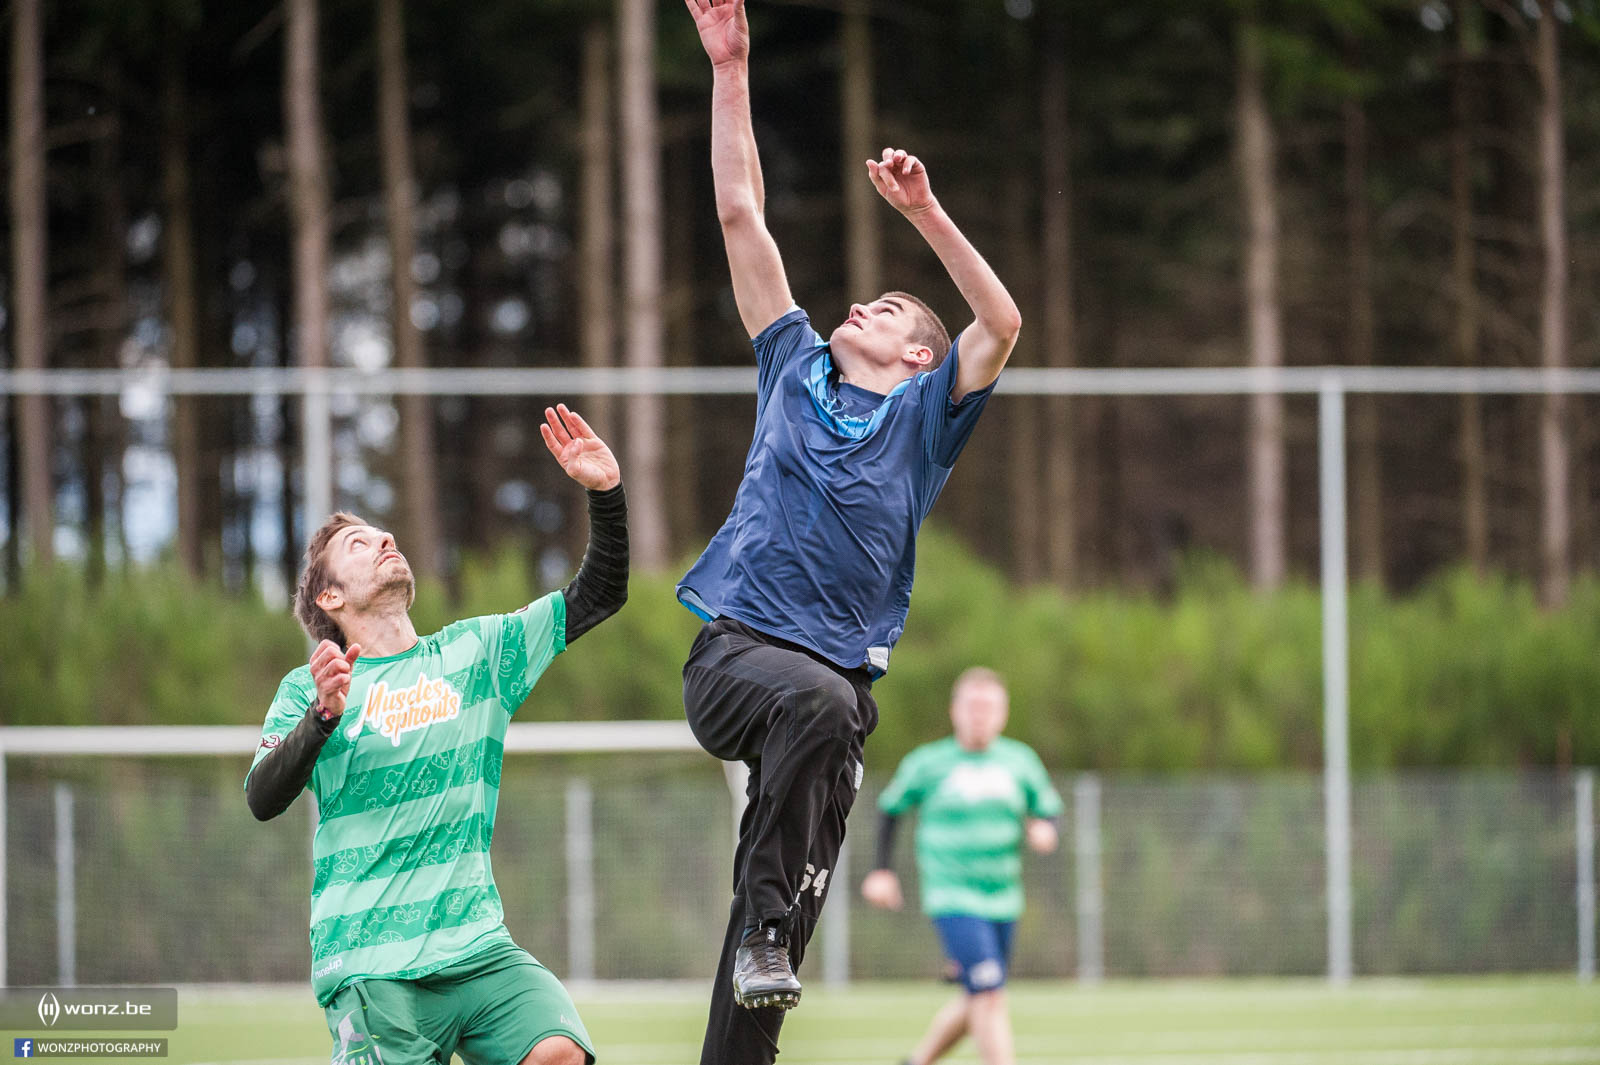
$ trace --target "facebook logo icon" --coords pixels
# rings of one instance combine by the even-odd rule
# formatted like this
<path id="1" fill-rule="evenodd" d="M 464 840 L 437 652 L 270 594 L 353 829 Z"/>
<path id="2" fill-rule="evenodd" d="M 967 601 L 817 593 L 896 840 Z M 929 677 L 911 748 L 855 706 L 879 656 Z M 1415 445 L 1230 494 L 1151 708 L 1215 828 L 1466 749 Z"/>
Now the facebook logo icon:
<path id="1" fill-rule="evenodd" d="M 14 1057 L 21 1058 L 32 1058 L 33 1040 L 25 1038 L 16 1038 L 14 1041 Z"/>

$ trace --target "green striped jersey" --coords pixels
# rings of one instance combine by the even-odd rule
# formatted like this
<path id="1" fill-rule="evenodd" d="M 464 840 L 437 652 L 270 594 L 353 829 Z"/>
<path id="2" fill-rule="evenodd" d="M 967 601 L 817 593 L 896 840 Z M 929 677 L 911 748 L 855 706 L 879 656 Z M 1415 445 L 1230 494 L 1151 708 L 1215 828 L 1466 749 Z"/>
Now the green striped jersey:
<path id="1" fill-rule="evenodd" d="M 308 786 L 317 799 L 319 819 L 314 839 L 310 938 L 313 990 L 324 1007 L 344 984 L 367 977 L 415 979 L 509 939 L 490 859 L 506 729 L 541 674 L 565 645 L 565 600 L 557 591 L 514 613 L 459 620 L 397 655 L 356 659 L 345 714 L 321 751 Z M 283 678 L 266 719 L 253 767 L 295 727 L 316 696 L 308 665 Z"/>
<path id="2" fill-rule="evenodd" d="M 916 832 L 916 856 L 924 911 L 931 916 L 963 914 L 999 921 L 1016 921 L 1023 909 L 1021 849 L 1026 818 L 1054 818 L 1060 814 L 1062 803 L 1035 751 L 1018 741 L 999 736 L 984 751 L 967 751 L 951 737 L 916 748 L 904 758 L 878 802 L 881 811 L 897 817 L 916 807 L 920 812 Z"/>

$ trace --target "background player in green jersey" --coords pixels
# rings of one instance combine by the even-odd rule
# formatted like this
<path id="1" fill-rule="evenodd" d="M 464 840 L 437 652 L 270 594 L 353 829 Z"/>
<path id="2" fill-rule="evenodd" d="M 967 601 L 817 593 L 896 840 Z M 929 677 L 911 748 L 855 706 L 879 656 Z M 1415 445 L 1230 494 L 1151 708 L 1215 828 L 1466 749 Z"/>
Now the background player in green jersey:
<path id="1" fill-rule="evenodd" d="M 873 905 L 898 910 L 904 904 L 899 881 L 891 866 L 894 834 L 899 816 L 919 808 L 915 849 L 924 911 L 933 921 L 964 992 L 936 1014 L 925 1037 L 908 1060 L 911 1065 L 930 1065 L 970 1032 L 986 1065 L 1013 1065 L 1013 1043 L 1004 990 L 1014 926 L 1023 909 L 1021 849 L 1024 842 L 1041 854 L 1057 846 L 1061 801 L 1036 753 L 1025 744 L 1001 736 L 1008 714 L 1008 695 L 999 674 L 980 667 L 966 670 L 953 686 L 950 709 L 954 736 L 916 748 L 905 757 L 879 799 L 881 818 L 876 868 L 862 882 L 862 895 Z"/>
<path id="2" fill-rule="evenodd" d="M 392 537 L 349 514 L 336 514 L 312 536 L 296 600 L 296 616 L 318 644 L 308 664 L 284 677 L 264 724 L 261 744 L 246 780 L 247 801 L 258 819 L 275 817 L 309 786 L 318 802 L 311 909 L 312 982 L 334 1040 L 332 1065 L 448 1065 L 456 1052 L 471 1065 L 583 1065 L 594 1060 L 592 1044 L 568 993 L 551 973 L 511 940 L 489 863 L 506 729 L 545 668 L 570 642 L 621 607 L 626 597 L 628 562 L 625 503 L 616 458 L 580 417 L 562 406 L 547 412 L 541 435 L 568 475 L 588 489 L 590 542 L 578 574 L 565 590 L 549 594 L 510 614 L 470 618 L 419 638 L 408 616 L 416 585 Z"/>

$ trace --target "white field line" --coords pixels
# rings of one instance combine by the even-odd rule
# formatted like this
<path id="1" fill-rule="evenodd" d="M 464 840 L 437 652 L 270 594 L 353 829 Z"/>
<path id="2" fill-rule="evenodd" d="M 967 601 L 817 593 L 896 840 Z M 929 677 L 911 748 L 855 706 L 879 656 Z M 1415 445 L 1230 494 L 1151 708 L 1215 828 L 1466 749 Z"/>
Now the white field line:
<path id="1" fill-rule="evenodd" d="M 1308 1027 L 1212 1029 L 1163 1029 L 1158 1031 L 1115 1033 L 1084 1032 L 1083 1039 L 1097 1045 L 1135 1053 L 1276 1050 L 1322 1045 L 1349 1045 L 1351 1041 L 1379 1044 L 1411 1041 L 1437 1048 L 1443 1043 L 1476 1048 L 1495 1041 L 1521 1045 L 1536 1042 L 1600 1046 L 1600 1023 L 1562 1022 L 1491 1022 L 1460 1024 L 1388 1024 L 1364 1019 L 1359 1027 Z M 1025 1050 L 1029 1043 L 1071 1041 L 1075 1033 L 1055 1033 L 1043 1040 L 1023 1030 L 1017 1034 L 1017 1043 Z"/>
<path id="2" fill-rule="evenodd" d="M 1067 1051 L 1016 1054 L 1016 1062 L 1043 1065 L 1208 1065 L 1440 1065 L 1600 1065 L 1600 1045 L 1493 1049 L 1416 1049 L 1356 1051 L 1345 1050 L 1251 1053 L 1226 1052 L 1191 1054 L 1078 1055 Z M 851 1040 L 846 1043 L 806 1043 L 785 1050 L 790 1053 L 804 1053 L 806 1061 L 845 1065 L 881 1065 L 906 1051 L 900 1043 L 882 1053 L 873 1053 L 875 1045 Z M 603 1065 L 679 1065 L 698 1049 L 698 1043 L 640 1046 L 600 1047 Z M 966 1053 L 947 1059 L 952 1065 L 965 1065 L 976 1060 Z M 642 1049 L 649 1057 L 630 1057 L 625 1050 Z"/>
<path id="3" fill-rule="evenodd" d="M 1360 1051 L 1343 1046 L 1321 1051 L 1227 1051 L 1179 1052 L 1170 1051 L 1128 1052 L 1121 1054 L 1080 1054 L 1058 1047 L 1047 1052 L 1018 1052 L 1018 1063 L 1069 1063 L 1073 1065 L 1600 1065 L 1600 1042 L 1571 1046 L 1499 1047 L 1390 1047 Z M 881 1065 L 907 1050 L 899 1039 L 830 1039 L 826 1041 L 794 1040 L 787 1049 L 805 1054 L 806 1059 L 838 1065 Z M 681 1065 L 699 1052 L 699 1043 L 610 1043 L 599 1047 L 602 1061 L 625 1065 Z M 189 1063 L 193 1065 L 303 1065 L 303 1057 L 260 1057 Z M 954 1065 L 974 1060 L 963 1054 L 948 1060 Z M 1567 1025 L 1578 1029 L 1587 1025 Z"/>

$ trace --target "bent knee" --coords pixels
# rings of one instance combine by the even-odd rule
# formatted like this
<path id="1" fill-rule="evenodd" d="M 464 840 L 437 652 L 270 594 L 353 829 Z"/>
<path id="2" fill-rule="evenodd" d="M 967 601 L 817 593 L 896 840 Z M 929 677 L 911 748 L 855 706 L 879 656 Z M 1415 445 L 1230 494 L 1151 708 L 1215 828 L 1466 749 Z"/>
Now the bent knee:
<path id="1" fill-rule="evenodd" d="M 520 1065 L 585 1065 L 589 1059 L 586 1051 L 575 1040 L 563 1035 L 553 1035 L 540 1040 L 530 1051 Z"/>
<path id="2" fill-rule="evenodd" d="M 797 717 L 806 727 L 815 727 L 835 736 L 850 737 L 860 730 L 857 694 L 853 686 L 842 677 L 831 675 L 815 686 L 795 693 L 792 697 L 792 704 Z"/>

